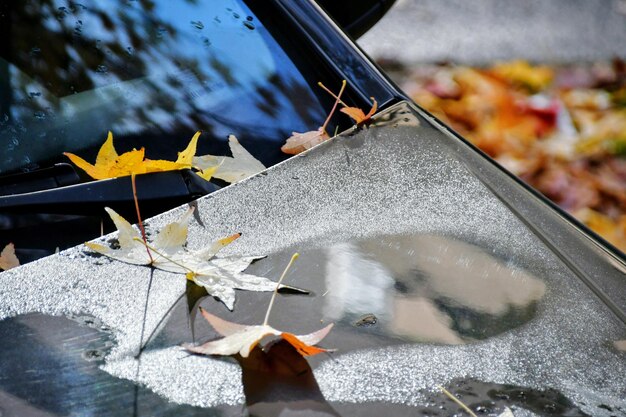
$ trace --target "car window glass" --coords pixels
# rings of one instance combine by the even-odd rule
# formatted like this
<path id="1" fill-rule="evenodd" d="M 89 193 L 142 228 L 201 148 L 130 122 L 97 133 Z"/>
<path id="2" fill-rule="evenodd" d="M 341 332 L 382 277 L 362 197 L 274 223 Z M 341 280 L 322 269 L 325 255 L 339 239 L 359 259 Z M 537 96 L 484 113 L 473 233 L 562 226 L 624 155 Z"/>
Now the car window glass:
<path id="1" fill-rule="evenodd" d="M 58 0 L 31 0 L 3 3 L 0 21 L 3 43 L 0 48 L 0 140 L 7 151 L 0 158 L 0 173 L 36 167 L 67 150 L 94 157 L 108 130 L 114 131 L 117 147 L 122 151 L 145 145 L 149 158 L 174 158 L 196 130 L 204 131 L 198 153 L 226 153 L 225 139 L 230 132 L 238 135 L 243 144 L 257 143 L 256 156 L 267 163 L 280 159 L 279 143 L 293 131 L 315 128 L 324 117 L 324 111 L 302 75 L 265 26 L 240 0 L 205 0 L 174 2 L 140 0 L 136 1 L 110 0 L 78 3 Z"/>

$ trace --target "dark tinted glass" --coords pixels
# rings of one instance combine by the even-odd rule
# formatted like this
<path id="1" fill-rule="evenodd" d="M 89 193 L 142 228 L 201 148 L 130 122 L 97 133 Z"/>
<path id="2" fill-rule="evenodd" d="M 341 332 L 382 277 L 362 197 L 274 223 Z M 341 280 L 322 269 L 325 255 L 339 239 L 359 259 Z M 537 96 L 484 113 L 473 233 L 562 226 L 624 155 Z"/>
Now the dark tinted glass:
<path id="1" fill-rule="evenodd" d="M 148 158 L 175 158 L 197 129 L 203 131 L 198 153 L 227 154 L 225 139 L 232 132 L 266 164 L 282 159 L 280 144 L 293 131 L 309 130 L 318 126 L 325 112 L 310 87 L 319 79 L 305 79 L 268 29 L 243 2 L 235 0 L 190 0 L 182 1 L 114 0 L 74 2 L 63 0 L 4 1 L 0 8 L 0 142 L 4 151 L 0 155 L 0 173 L 37 168 L 44 164 L 63 160 L 62 151 L 70 151 L 92 158 L 110 130 L 114 132 L 118 152 L 145 145 Z"/>

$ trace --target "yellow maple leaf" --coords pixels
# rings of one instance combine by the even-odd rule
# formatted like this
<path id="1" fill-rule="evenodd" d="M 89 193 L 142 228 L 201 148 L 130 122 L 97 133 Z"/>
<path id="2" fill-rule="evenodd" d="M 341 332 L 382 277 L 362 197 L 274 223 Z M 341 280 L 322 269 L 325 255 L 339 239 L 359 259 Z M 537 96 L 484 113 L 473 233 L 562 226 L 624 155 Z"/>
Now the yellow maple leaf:
<path id="1" fill-rule="evenodd" d="M 107 139 L 100 149 L 96 159 L 95 164 L 91 164 L 80 157 L 74 154 L 67 152 L 64 153 L 74 164 L 85 171 L 88 175 L 97 180 L 131 175 L 174 170 L 187 169 L 192 168 L 192 161 L 196 152 L 197 142 L 201 132 L 196 132 L 186 149 L 179 153 L 176 161 L 158 160 L 153 160 L 145 159 L 145 152 L 144 147 L 138 150 L 134 149 L 119 156 L 113 144 L 113 135 L 109 131 Z"/>

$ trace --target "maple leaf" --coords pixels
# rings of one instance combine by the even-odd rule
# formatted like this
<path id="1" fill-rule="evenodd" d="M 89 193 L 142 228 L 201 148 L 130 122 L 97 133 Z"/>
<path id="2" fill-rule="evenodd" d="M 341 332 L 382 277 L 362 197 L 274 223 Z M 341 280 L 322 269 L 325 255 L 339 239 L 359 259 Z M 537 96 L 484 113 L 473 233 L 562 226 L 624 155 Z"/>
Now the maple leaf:
<path id="1" fill-rule="evenodd" d="M 292 132 L 292 136 L 288 138 L 285 144 L 280 149 L 285 153 L 295 155 L 313 147 L 331 138 L 330 137 L 323 126 L 318 129 L 319 130 L 304 132 L 305 133 Z"/>
<path id="2" fill-rule="evenodd" d="M 322 340 L 332 329 L 333 323 L 315 332 L 305 335 L 296 335 L 278 330 L 266 324 L 260 325 L 244 325 L 227 321 L 209 313 L 200 307 L 201 314 L 218 333 L 225 337 L 199 346 L 186 344 L 182 346 L 190 352 L 208 355 L 232 355 L 239 354 L 246 359 L 253 348 L 258 345 L 265 336 L 278 336 L 290 344 L 303 356 L 309 356 L 328 351 L 325 349 L 314 346 Z"/>
<path id="3" fill-rule="evenodd" d="M 292 132 L 292 136 L 287 139 L 285 143 L 280 149 L 285 153 L 295 155 L 311 148 L 331 138 L 327 133 L 326 129 L 340 101 L 340 97 L 345 89 L 346 83 L 344 79 L 339 93 L 336 97 L 335 95 L 336 100 L 327 118 L 322 126 L 316 130 L 302 133 Z"/>
<path id="4" fill-rule="evenodd" d="M 378 104 L 374 97 L 369 97 L 373 102 L 372 106 L 369 112 L 366 115 L 363 110 L 359 108 L 355 107 L 349 107 L 346 103 L 342 101 L 338 95 L 336 95 L 320 82 L 318 82 L 318 85 L 327 92 L 340 103 L 343 107 L 340 111 L 353 119 L 358 126 L 369 121 L 376 111 L 378 106 Z"/>
<path id="5" fill-rule="evenodd" d="M 359 108 L 355 107 L 349 107 L 346 103 L 342 101 L 338 95 L 336 95 L 320 82 L 318 82 L 318 85 L 327 92 L 340 103 L 343 107 L 340 111 L 353 119 L 358 126 L 369 121 L 376 111 L 378 106 L 378 104 L 374 97 L 370 97 L 373 102 L 372 106 L 369 112 L 366 115 L 363 110 Z"/>
<path id="6" fill-rule="evenodd" d="M 193 136 L 186 149 L 179 153 L 176 161 L 158 160 L 145 159 L 145 149 L 134 150 L 118 155 L 113 143 L 113 134 L 109 131 L 107 139 L 98 152 L 95 164 L 90 164 L 82 158 L 74 154 L 67 152 L 64 153 L 75 165 L 82 169 L 91 177 L 97 180 L 120 177 L 135 174 L 139 174 L 174 170 L 187 169 L 192 168 L 192 163 L 196 150 L 197 142 L 201 132 L 198 132 Z M 205 176 L 210 176 L 210 171 Z"/>
<path id="7" fill-rule="evenodd" d="M 139 232 L 125 219 L 110 208 L 105 208 L 118 230 L 119 247 L 115 248 L 93 242 L 86 242 L 85 245 L 95 252 L 120 261 L 137 265 L 150 265 L 158 269 L 170 272 L 184 274 L 188 280 L 203 288 L 211 295 L 219 299 L 232 311 L 235 300 L 235 289 L 254 291 L 275 291 L 276 283 L 266 278 L 249 274 L 243 272 L 252 262 L 265 256 L 225 257 L 219 258 L 215 256 L 222 248 L 237 239 L 241 235 L 237 234 L 216 241 L 204 249 L 193 251 L 185 247 L 188 231 L 188 224 L 193 212 L 193 208 L 186 212 L 180 220 L 166 225 L 150 243 L 144 243 Z M 307 292 L 294 287 L 282 285 L 280 287 L 302 292 Z"/>
<path id="8" fill-rule="evenodd" d="M 333 327 L 333 323 L 315 332 L 305 335 L 298 335 L 278 330 L 268 325 L 269 316 L 278 290 L 288 270 L 299 255 L 295 253 L 292 257 L 276 285 L 262 325 L 244 325 L 227 321 L 209 313 L 200 307 L 202 315 L 216 331 L 225 338 L 207 342 L 199 346 L 184 344 L 184 348 L 192 352 L 207 355 L 232 355 L 239 354 L 242 358 L 247 358 L 252 350 L 267 336 L 277 336 L 290 344 L 303 356 L 309 356 L 328 351 L 328 350 L 314 346 L 324 339 Z"/>
<path id="9" fill-rule="evenodd" d="M 234 135 L 229 135 L 229 146 L 233 157 L 206 155 L 193 157 L 193 162 L 196 167 L 203 170 L 203 173 L 213 169 L 212 176 L 223 180 L 230 183 L 235 183 L 264 170 L 266 167 L 242 146 Z M 206 179 L 204 174 L 200 175 Z"/>
<path id="10" fill-rule="evenodd" d="M 369 97 L 373 100 L 373 104 L 369 112 L 365 114 L 362 109 L 355 107 L 350 107 L 346 106 L 339 110 L 343 113 L 346 114 L 354 120 L 357 125 L 360 125 L 364 123 L 368 122 L 375 113 L 377 109 L 378 104 L 374 97 Z"/>
<path id="11" fill-rule="evenodd" d="M 14 244 L 10 243 L 5 246 L 0 254 L 0 270 L 7 270 L 16 267 L 20 265 L 20 263 L 15 253 Z"/>

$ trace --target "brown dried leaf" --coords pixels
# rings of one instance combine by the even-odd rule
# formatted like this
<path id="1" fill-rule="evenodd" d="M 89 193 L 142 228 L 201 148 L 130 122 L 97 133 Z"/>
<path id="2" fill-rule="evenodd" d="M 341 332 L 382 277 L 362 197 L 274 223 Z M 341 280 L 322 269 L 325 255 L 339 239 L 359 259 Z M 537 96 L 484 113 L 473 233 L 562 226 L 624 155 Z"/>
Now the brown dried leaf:
<path id="1" fill-rule="evenodd" d="M 9 242 L 4 248 L 0 254 L 0 269 L 7 270 L 16 267 L 20 265 L 20 263 L 15 253 L 14 244 Z"/>
<path id="2" fill-rule="evenodd" d="M 322 126 L 318 130 L 305 132 L 303 133 L 293 132 L 291 137 L 288 138 L 286 142 L 281 148 L 284 153 L 291 154 L 298 154 L 315 146 L 331 138 Z"/>

